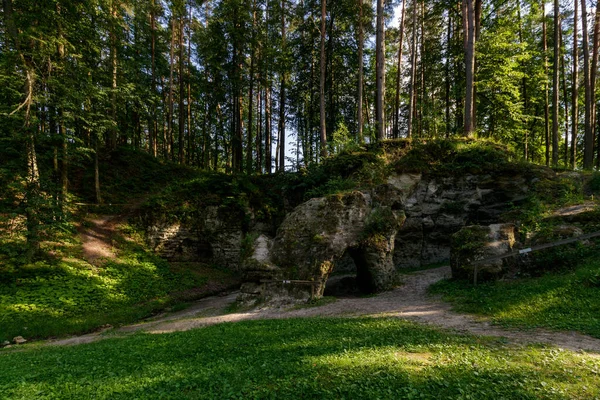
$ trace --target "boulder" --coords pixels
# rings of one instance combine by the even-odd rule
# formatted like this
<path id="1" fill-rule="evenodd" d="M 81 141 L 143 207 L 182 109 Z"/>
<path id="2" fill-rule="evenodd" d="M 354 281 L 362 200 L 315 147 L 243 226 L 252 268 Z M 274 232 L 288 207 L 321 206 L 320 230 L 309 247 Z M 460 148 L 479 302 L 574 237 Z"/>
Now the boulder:
<path id="1" fill-rule="evenodd" d="M 404 214 L 386 206 L 374 205 L 369 193 L 354 192 L 309 200 L 287 215 L 273 240 L 261 234 L 255 241 L 249 256 L 242 262 L 243 282 L 240 298 L 243 302 L 260 300 L 275 303 L 295 301 L 322 296 L 329 276 L 333 270 L 336 261 L 341 260 L 348 253 L 357 267 L 357 284 L 370 293 L 388 289 L 393 281 L 394 273 L 393 253 L 396 232 L 404 219 Z"/>
<path id="2" fill-rule="evenodd" d="M 27 342 L 28 341 L 21 336 L 16 336 L 18 337 L 13 338 L 13 343 L 18 345 L 23 344 Z"/>

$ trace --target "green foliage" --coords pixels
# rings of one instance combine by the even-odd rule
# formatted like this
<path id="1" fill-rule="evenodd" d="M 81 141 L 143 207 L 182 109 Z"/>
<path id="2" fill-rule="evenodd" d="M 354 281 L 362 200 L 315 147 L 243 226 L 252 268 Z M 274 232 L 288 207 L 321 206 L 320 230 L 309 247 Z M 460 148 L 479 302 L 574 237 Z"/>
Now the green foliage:
<path id="1" fill-rule="evenodd" d="M 594 173 L 590 179 L 588 184 L 591 191 L 595 192 L 596 193 L 600 192 L 600 173 Z"/>
<path id="2" fill-rule="evenodd" d="M 515 167 L 510 162 L 514 157 L 507 147 L 491 141 L 481 140 L 449 140 L 435 139 L 421 142 L 413 142 L 412 147 L 405 156 L 398 159 L 393 165 L 394 169 L 399 172 L 457 173 L 489 173 Z"/>
<path id="3" fill-rule="evenodd" d="M 471 399 L 511 398 L 532 399 L 596 398 L 600 395 L 597 359 L 559 349 L 534 346 L 507 346 L 497 339 L 457 335 L 393 318 L 358 318 L 342 319 L 320 318 L 245 322 L 212 326 L 186 332 L 158 335 L 138 335 L 79 346 L 24 349 L 18 352 L 2 352 L 0 359 L 0 393 L 11 399 L 77 398 L 202 399 L 280 398 L 293 399 L 319 398 L 372 399 L 382 398 Z"/>
<path id="4" fill-rule="evenodd" d="M 0 288 L 0 340 L 7 340 L 18 335 L 37 338 L 87 331 L 105 323 L 118 323 L 129 322 L 147 315 L 156 309 L 163 307 L 170 301 L 170 293 L 203 285 L 207 280 L 200 279 L 187 272 L 173 273 L 166 262 L 147 253 L 137 252 L 115 261 L 106 262 L 100 269 L 78 260 L 62 261 L 39 261 L 33 264 L 26 264 L 14 269 L 0 268 L 0 281 L 5 282 Z"/>
<path id="5" fill-rule="evenodd" d="M 597 284 L 600 273 L 600 261 L 596 256 L 578 262 L 578 258 L 571 256 L 570 263 L 578 266 L 569 272 L 549 273 L 537 278 L 525 278 L 516 280 L 482 284 L 475 287 L 464 282 L 454 281 L 442 281 L 432 287 L 432 293 L 444 294 L 444 299 L 451 302 L 456 310 L 488 316 L 495 322 L 506 326 L 531 328 L 540 327 L 563 330 L 574 330 L 600 338 L 600 292 Z"/>
<path id="6" fill-rule="evenodd" d="M 255 233 L 250 233 L 245 235 L 242 239 L 240 246 L 240 259 L 243 260 L 253 255 L 254 250 L 254 246 L 255 242 L 259 235 Z"/>

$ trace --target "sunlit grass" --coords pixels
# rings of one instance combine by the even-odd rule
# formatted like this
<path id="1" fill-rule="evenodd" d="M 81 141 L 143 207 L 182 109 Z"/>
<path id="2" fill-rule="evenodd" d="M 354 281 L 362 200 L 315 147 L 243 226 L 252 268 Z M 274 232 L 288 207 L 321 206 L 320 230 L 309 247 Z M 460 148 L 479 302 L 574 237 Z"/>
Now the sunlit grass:
<path id="1" fill-rule="evenodd" d="M 549 273 L 541 277 L 482 284 L 474 287 L 469 283 L 454 281 L 443 281 L 433 286 L 431 290 L 435 293 L 443 294 L 445 300 L 450 301 L 458 311 L 473 313 L 487 316 L 497 323 L 508 326 L 527 328 L 541 327 L 562 330 L 576 330 L 600 338 L 600 259 L 591 258 L 583 261 L 575 271 L 559 273 Z"/>
<path id="2" fill-rule="evenodd" d="M 135 398 L 145 399 L 312 398 L 374 399 L 378 398 L 527 399 L 594 398 L 600 396 L 600 362 L 597 358 L 546 347 L 510 347 L 495 339 L 456 335 L 396 319 L 382 318 L 355 319 L 303 319 L 248 322 L 218 325 L 187 332 L 158 335 L 139 335 L 73 347 L 33 348 L 16 353 L 0 351 L 0 393 L 11 399 L 51 398 L 104 399 Z"/>
<path id="3" fill-rule="evenodd" d="M 209 282 L 221 282 L 231 278 L 227 271 L 212 271 L 210 267 L 197 268 L 177 266 L 173 268 L 165 261 L 146 250 L 141 236 L 123 229 L 113 239 L 116 244 L 117 258 L 94 266 L 83 259 L 81 245 L 72 235 L 64 235 L 71 240 L 62 245 L 56 242 L 43 242 L 44 258 L 33 263 L 22 263 L 15 250 L 15 256 L 4 253 L 5 263 L 0 265 L 0 341 L 9 340 L 16 336 L 22 336 L 28 339 L 44 338 L 89 332 L 107 324 L 116 325 L 137 321 L 171 305 L 177 305 L 183 300 L 193 300 L 198 293 L 184 294 L 186 290 L 201 288 Z M 22 243 L 13 243 L 14 248 L 22 247 Z"/>

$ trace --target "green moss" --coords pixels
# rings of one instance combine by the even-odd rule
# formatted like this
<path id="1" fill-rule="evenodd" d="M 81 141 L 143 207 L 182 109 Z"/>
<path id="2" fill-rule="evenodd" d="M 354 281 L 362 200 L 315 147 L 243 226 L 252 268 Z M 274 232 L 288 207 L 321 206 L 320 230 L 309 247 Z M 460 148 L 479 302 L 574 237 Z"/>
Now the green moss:
<path id="1" fill-rule="evenodd" d="M 485 243 L 487 235 L 489 234 L 489 228 L 481 226 L 469 226 L 463 228 L 451 236 L 451 244 L 455 260 L 467 262 L 472 261 L 479 255 L 478 253 L 482 248 Z M 467 265 L 462 265 L 459 267 L 464 267 Z"/>
<path id="2" fill-rule="evenodd" d="M 448 214 L 457 215 L 463 214 L 465 211 L 465 207 L 466 203 L 462 201 L 457 201 L 453 202 L 445 202 L 441 205 L 440 210 L 440 212 Z"/>

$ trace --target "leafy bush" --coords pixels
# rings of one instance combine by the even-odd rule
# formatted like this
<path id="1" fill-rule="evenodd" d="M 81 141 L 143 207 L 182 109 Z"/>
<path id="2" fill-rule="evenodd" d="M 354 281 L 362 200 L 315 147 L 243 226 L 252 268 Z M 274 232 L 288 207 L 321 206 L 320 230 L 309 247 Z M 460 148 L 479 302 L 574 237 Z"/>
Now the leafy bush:
<path id="1" fill-rule="evenodd" d="M 588 184 L 591 191 L 595 192 L 596 193 L 600 192 L 600 173 L 594 173 L 591 178 Z"/>

